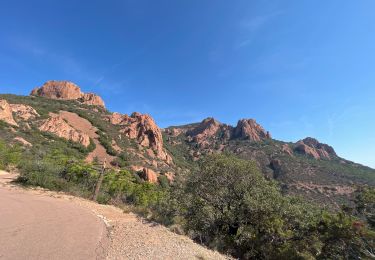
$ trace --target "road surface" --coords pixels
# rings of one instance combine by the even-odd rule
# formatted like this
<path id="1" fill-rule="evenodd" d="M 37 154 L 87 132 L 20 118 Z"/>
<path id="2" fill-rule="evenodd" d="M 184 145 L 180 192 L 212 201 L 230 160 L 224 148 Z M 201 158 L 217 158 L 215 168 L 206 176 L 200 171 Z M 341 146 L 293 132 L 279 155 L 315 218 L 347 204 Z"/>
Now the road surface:
<path id="1" fill-rule="evenodd" d="M 69 201 L 31 193 L 22 191 L 22 189 L 10 189 L 8 185 L 3 185 L 10 180 L 13 176 L 0 171 L 0 260 L 11 259 L 46 259 L 50 260 L 57 259 L 101 259 L 105 258 L 105 248 L 107 232 L 106 227 L 102 220 L 89 210 Z"/>

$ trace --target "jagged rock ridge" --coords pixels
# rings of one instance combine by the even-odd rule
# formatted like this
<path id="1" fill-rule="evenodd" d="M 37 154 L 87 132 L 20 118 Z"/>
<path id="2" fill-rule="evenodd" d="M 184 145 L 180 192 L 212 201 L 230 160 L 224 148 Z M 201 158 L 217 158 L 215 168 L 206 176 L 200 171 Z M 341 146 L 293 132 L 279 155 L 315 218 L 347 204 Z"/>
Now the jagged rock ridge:
<path id="1" fill-rule="evenodd" d="M 156 157 L 164 161 L 168 164 L 172 164 L 172 157 L 167 153 L 163 147 L 163 139 L 161 131 L 151 116 L 146 114 L 141 114 L 135 111 L 131 116 L 125 115 L 118 113 L 114 113 L 109 117 L 109 121 L 113 124 L 122 126 L 120 132 L 127 137 L 131 139 L 137 140 L 138 144 L 144 147 L 152 149 L 155 153 Z M 153 156 L 153 152 L 147 153 L 151 156 Z"/>
<path id="2" fill-rule="evenodd" d="M 87 105 L 94 105 L 98 106 L 105 107 L 104 102 L 101 97 L 95 94 L 91 93 L 83 93 L 79 86 L 78 86 L 72 82 L 66 81 L 57 81 L 51 80 L 53 81 L 48 81 L 41 86 L 36 88 L 32 90 L 30 95 L 36 96 L 40 96 L 49 98 L 54 99 L 73 100 L 77 100 L 77 101 Z"/>
<path id="3" fill-rule="evenodd" d="M 212 139 L 219 139 L 225 141 L 236 139 L 245 139 L 253 141 L 259 141 L 272 138 L 269 132 L 264 130 L 264 128 L 258 124 L 255 120 L 251 119 L 242 119 L 238 121 L 236 127 L 221 123 L 213 118 L 206 118 L 200 123 L 186 131 L 186 135 L 191 139 L 189 140 L 195 142 L 201 147 L 207 147 L 211 143 Z M 175 129 L 169 131 L 177 132 Z"/>

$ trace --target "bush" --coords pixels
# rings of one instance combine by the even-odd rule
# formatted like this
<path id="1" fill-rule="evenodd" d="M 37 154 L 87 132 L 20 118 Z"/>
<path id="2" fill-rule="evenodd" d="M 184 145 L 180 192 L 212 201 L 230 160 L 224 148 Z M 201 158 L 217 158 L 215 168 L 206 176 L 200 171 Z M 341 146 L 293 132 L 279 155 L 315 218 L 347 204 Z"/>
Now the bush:
<path id="1" fill-rule="evenodd" d="M 6 143 L 0 140 L 0 170 L 6 170 L 9 166 L 13 165 L 15 166 L 19 164 L 21 156 L 21 147 L 16 145 L 15 146 L 11 146 L 4 144 Z"/>
<path id="2" fill-rule="evenodd" d="M 232 156 L 222 155 L 213 155 L 206 158 L 201 162 L 199 170 L 189 176 L 183 193 L 179 199 L 181 203 L 180 211 L 186 222 L 185 229 L 196 240 L 221 251 L 243 259 L 312 259 L 316 258 L 327 259 L 341 259 L 367 257 L 371 256 L 371 247 L 373 243 L 372 233 L 363 226 L 359 229 L 355 228 L 356 219 L 345 215 L 344 213 L 336 214 L 321 211 L 297 198 L 285 196 L 281 194 L 277 185 L 273 182 L 266 180 L 259 171 L 255 163 L 238 159 Z"/>
<path id="3" fill-rule="evenodd" d="M 97 133 L 99 136 L 99 141 L 104 147 L 109 155 L 116 156 L 117 156 L 118 153 L 117 152 L 112 146 L 112 139 L 106 135 L 106 134 L 99 130 L 98 129 Z"/>

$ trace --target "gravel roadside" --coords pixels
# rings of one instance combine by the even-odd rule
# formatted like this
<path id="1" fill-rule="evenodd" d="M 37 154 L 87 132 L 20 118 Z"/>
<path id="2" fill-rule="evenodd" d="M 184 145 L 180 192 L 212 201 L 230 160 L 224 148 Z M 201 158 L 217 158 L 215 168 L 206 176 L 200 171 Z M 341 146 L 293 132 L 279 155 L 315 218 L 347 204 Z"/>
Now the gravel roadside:
<path id="1" fill-rule="evenodd" d="M 151 223 L 132 213 L 125 213 L 119 208 L 109 205 L 101 205 L 81 198 L 68 195 L 64 193 L 55 192 L 39 188 L 30 188 L 26 189 L 10 183 L 9 180 L 5 182 L 0 182 L 1 186 L 11 189 L 16 189 L 21 192 L 30 193 L 40 196 L 47 196 L 62 200 L 66 200 L 91 210 L 93 213 L 104 221 L 108 230 L 108 237 L 106 245 L 102 246 L 106 248 L 106 258 L 109 259 L 201 259 L 232 259 L 214 251 L 208 249 L 196 243 L 187 237 L 173 233 L 165 227 L 156 223 Z"/>

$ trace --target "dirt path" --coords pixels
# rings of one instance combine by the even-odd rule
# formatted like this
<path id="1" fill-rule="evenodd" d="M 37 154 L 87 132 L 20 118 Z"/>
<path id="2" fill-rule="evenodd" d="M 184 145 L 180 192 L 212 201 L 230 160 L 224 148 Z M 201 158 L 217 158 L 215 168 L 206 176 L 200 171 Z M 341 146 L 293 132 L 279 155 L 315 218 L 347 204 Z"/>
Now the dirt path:
<path id="1" fill-rule="evenodd" d="M 39 188 L 26 190 L 8 183 L 5 178 L 10 178 L 0 174 L 0 191 L 14 194 L 15 198 L 21 197 L 34 198 L 33 200 L 47 201 L 51 204 L 43 204 L 43 207 L 53 205 L 63 205 L 62 208 L 57 208 L 57 213 L 61 222 L 49 222 L 51 218 L 45 220 L 41 219 L 38 223 L 42 221 L 47 225 L 51 223 L 57 228 L 37 233 L 37 229 L 30 230 L 30 236 L 34 231 L 37 234 L 46 234 L 50 241 L 64 241 L 64 235 L 71 222 L 78 220 L 79 226 L 74 235 L 70 236 L 70 243 L 76 244 L 82 242 L 79 238 L 82 237 L 89 239 L 96 236 L 98 229 L 84 231 L 80 227 L 86 223 L 80 222 L 81 214 L 64 214 L 65 208 L 70 209 L 80 209 L 85 212 L 84 217 L 90 219 L 95 215 L 101 219 L 106 224 L 109 236 L 108 243 L 102 242 L 103 246 L 98 248 L 106 247 L 106 259 L 230 259 L 220 254 L 207 249 L 195 243 L 187 237 L 175 234 L 171 232 L 166 228 L 154 223 L 148 223 L 134 214 L 130 213 L 125 213 L 120 209 L 113 206 L 96 204 L 90 201 L 60 193 L 44 190 Z M 27 242 L 27 238 L 21 241 L 19 240 L 13 242 L 19 246 L 18 251 L 25 244 L 30 243 L 29 247 L 33 248 L 43 246 L 40 241 L 32 239 Z M 7 253 L 9 249 L 16 250 L 15 245 L 13 248 L 9 247 L 4 249 L 2 240 L 6 240 L 0 232 L 0 260 L 2 254 Z M 18 231 L 23 223 L 31 223 L 24 219 L 12 225 Z M 0 198 L 0 207 L 3 209 L 8 207 L 14 201 L 7 201 L 6 204 Z M 57 252 L 63 253 L 67 249 L 63 248 L 55 248 Z M 64 257 L 58 259 L 81 259 L 76 257 Z M 5 226 L 11 226 L 8 224 L 0 224 L 0 231 Z M 13 210 L 9 213 L 9 217 L 14 215 Z M 31 259 L 33 258 L 22 257 L 20 259 Z M 90 256 L 85 259 L 96 259 Z M 0 210 L 0 218 L 2 221 L 2 214 Z M 92 214 L 86 215 L 87 211 Z M 22 202 L 19 205 L 21 208 Z"/>
<path id="2" fill-rule="evenodd" d="M 11 180 L 13 176 L 1 172 L 0 178 L 0 259 L 105 259 L 105 247 L 103 244 L 107 239 L 107 230 L 105 225 L 101 219 L 96 216 L 89 210 L 66 200 L 59 200 L 48 196 L 32 195 L 29 193 L 7 185 L 7 181 Z"/>

